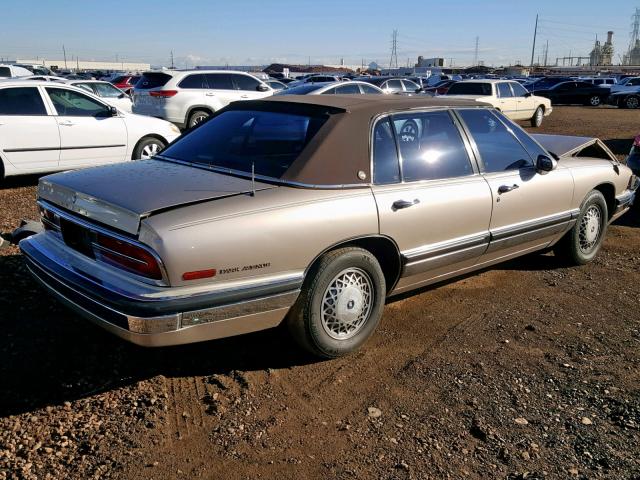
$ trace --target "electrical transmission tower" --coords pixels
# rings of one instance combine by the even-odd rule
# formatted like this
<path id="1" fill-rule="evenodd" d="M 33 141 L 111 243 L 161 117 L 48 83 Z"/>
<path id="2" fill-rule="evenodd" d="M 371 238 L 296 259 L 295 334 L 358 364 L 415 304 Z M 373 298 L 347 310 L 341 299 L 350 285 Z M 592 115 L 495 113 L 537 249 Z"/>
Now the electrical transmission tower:
<path id="1" fill-rule="evenodd" d="M 392 35 L 392 39 L 391 54 L 389 66 L 390 69 L 394 68 L 398 69 L 397 47 L 397 37 L 398 33 L 397 29 L 394 29 Z"/>
<path id="2" fill-rule="evenodd" d="M 477 35 L 475 39 L 475 44 L 474 57 L 473 66 L 477 66 L 478 64 L 478 58 L 479 42 L 479 38 Z"/>

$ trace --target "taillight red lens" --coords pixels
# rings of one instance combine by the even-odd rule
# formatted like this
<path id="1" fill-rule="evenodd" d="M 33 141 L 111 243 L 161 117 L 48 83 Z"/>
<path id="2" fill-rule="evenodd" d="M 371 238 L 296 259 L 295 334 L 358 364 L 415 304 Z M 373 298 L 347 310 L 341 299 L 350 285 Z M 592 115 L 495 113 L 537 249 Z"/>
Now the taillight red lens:
<path id="1" fill-rule="evenodd" d="M 115 266 L 119 267 L 147 278 L 158 280 L 162 280 L 162 272 L 156 258 L 149 252 L 144 249 L 121 240 L 100 234 L 97 234 L 96 242 L 99 248 L 96 249 L 96 256 L 102 260 Z"/>
<path id="2" fill-rule="evenodd" d="M 149 92 L 149 95 L 153 97 L 169 98 L 174 96 L 179 92 L 176 90 L 161 90 L 159 91 L 153 91 Z"/>

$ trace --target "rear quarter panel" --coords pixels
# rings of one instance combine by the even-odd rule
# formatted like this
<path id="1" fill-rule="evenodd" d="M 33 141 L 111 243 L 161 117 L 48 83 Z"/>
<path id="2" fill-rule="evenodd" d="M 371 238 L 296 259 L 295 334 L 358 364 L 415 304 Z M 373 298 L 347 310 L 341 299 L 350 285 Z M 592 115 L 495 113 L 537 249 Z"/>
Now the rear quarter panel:
<path id="1" fill-rule="evenodd" d="M 321 252 L 344 240 L 378 233 L 378 219 L 375 201 L 369 188 L 334 190 L 319 190 L 279 187 L 257 192 L 255 196 L 240 195 L 179 208 L 150 217 L 144 221 L 142 240 L 156 250 L 165 263 L 171 284 L 177 286 L 220 282 L 285 273 L 303 272 Z M 182 273 L 204 269 L 217 269 L 215 279 L 182 281 Z"/>

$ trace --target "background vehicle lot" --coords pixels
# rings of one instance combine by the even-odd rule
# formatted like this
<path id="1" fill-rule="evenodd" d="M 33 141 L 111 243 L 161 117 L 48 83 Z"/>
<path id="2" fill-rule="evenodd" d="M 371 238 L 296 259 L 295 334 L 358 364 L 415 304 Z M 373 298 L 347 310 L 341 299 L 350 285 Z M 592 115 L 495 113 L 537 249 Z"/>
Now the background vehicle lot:
<path id="1" fill-rule="evenodd" d="M 144 350 L 125 344 L 74 316 L 41 292 L 27 275 L 15 248 L 1 253 L 0 260 L 0 325 L 5 333 L 0 348 L 0 479 L 4 468 L 25 477 L 86 478 L 96 474 L 118 478 L 173 477 L 282 478 L 515 478 L 568 478 L 576 471 L 585 478 L 635 478 L 640 472 L 636 442 L 640 423 L 638 285 L 640 222 L 635 212 L 610 228 L 604 250 L 593 264 L 579 268 L 561 268 L 551 256 L 532 256 L 388 304 L 379 329 L 365 349 L 352 357 L 316 364 L 291 347 L 283 332 L 275 331 L 174 349 Z M 638 131 L 637 112 L 610 108 L 558 107 L 537 132 L 599 136 L 622 159 Z M 34 218 L 35 177 L 12 180 L 0 192 L 0 231 L 11 230 L 21 218 Z"/>

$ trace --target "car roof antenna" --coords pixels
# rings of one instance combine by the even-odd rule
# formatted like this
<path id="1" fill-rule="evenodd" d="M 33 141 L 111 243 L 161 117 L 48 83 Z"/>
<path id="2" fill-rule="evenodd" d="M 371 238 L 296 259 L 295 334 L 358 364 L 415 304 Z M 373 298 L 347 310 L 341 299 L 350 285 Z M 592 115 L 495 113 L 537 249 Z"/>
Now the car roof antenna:
<path id="1" fill-rule="evenodd" d="M 255 196 L 255 163 L 256 162 L 252 161 L 251 178 L 251 188 L 252 186 L 251 196 Z"/>

